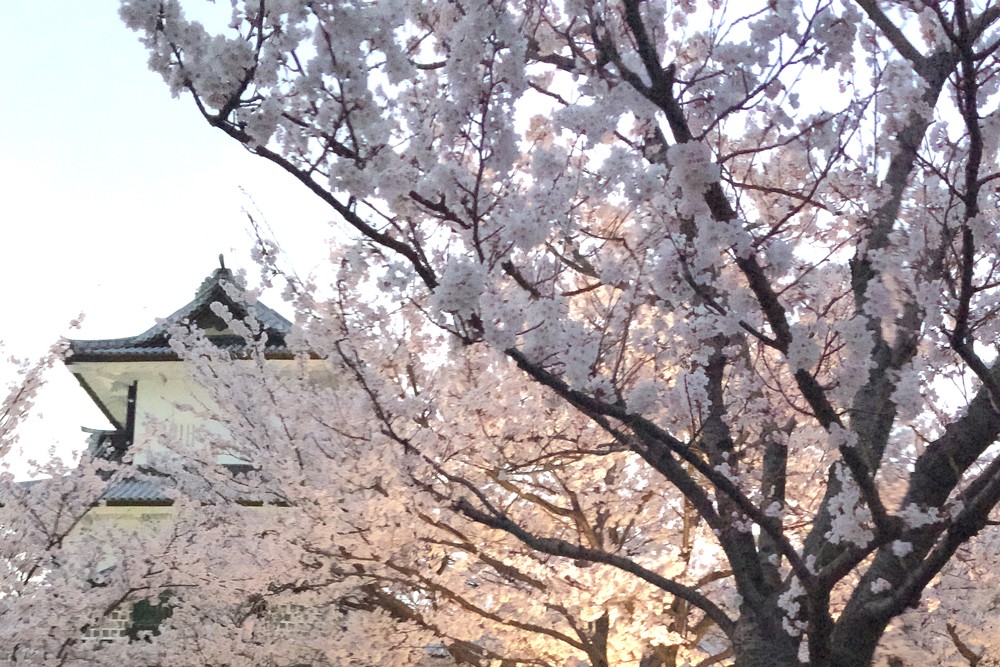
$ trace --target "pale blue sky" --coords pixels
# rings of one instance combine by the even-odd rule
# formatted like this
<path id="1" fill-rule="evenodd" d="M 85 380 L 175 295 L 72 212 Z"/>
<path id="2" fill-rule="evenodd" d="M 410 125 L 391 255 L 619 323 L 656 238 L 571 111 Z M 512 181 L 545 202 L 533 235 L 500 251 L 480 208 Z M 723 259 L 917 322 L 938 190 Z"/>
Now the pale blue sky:
<path id="1" fill-rule="evenodd" d="M 250 240 L 242 207 L 249 202 L 239 189 L 244 188 L 265 215 L 296 271 L 305 275 L 323 262 L 325 251 L 319 241 L 327 237 L 327 210 L 276 168 L 252 156 L 201 119 L 188 98 L 173 99 L 160 79 L 145 68 L 146 55 L 136 36 L 117 19 L 117 0 L 60 0 L 56 2 L 1 2 L 0 8 L 3 102 L 0 106 L 0 192 L 4 193 L 0 216 L 0 274 L 4 297 L 0 333 L 7 354 L 35 355 L 64 334 L 76 338 L 118 337 L 140 332 L 190 299 L 203 277 L 216 267 L 218 253 L 225 253 L 229 268 L 246 268 L 253 278 L 248 256 Z M 47 423 L 24 434 L 34 450 L 80 443 L 80 420 L 99 427 L 84 409 L 88 400 L 65 370 L 59 369 L 41 407 Z M 81 312 L 86 313 L 82 330 L 70 333 L 66 324 Z"/>

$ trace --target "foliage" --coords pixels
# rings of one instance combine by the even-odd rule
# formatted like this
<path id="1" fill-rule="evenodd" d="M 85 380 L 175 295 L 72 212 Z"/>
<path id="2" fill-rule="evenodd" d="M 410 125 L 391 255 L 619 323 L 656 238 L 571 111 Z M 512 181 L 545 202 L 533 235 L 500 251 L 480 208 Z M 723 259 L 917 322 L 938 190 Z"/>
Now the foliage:
<path id="1" fill-rule="evenodd" d="M 260 664 L 414 664 L 440 643 L 458 663 L 560 665 L 864 665 L 879 660 L 987 664 L 977 618 L 991 611 L 996 532 L 988 529 L 1000 494 L 1000 401 L 997 189 L 1000 9 L 993 1 L 869 0 L 467 2 L 235 1 L 228 29 L 188 21 L 176 0 L 122 0 L 122 16 L 150 50 L 150 65 L 177 94 L 189 95 L 207 122 L 299 180 L 356 239 L 333 248 L 333 278 L 320 285 L 288 279 L 298 315 L 299 373 L 272 370 L 252 319 L 243 327 L 252 353 L 239 364 L 196 333 L 177 332 L 177 346 L 212 393 L 211 415 L 230 435 L 205 441 L 201 454 L 162 440 L 155 466 L 177 486 L 176 513 L 155 545 L 158 567 L 122 566 L 107 587 L 122 599 L 170 586 L 174 611 L 160 637 L 141 650 L 195 645 L 198 665 L 235 654 Z M 267 610 L 289 603 L 320 611 L 306 642 L 277 641 Z M 243 478 L 212 473 L 210 462 L 227 452 L 255 465 Z M 310 359 L 325 361 L 336 380 L 325 386 L 310 375 Z M 265 280 L 277 277 L 273 247 L 261 245 Z"/>

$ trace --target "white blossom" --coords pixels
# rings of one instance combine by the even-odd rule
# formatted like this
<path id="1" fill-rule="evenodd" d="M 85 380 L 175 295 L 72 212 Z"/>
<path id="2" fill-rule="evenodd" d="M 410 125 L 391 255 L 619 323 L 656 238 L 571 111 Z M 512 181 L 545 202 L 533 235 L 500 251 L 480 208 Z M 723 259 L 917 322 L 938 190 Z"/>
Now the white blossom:
<path id="1" fill-rule="evenodd" d="M 888 581 L 883 578 L 879 578 L 872 582 L 870 586 L 872 593 L 877 594 L 885 592 L 891 590 L 892 586 Z"/>
<path id="2" fill-rule="evenodd" d="M 841 486 L 841 491 L 830 501 L 831 528 L 826 537 L 834 544 L 846 542 L 862 547 L 867 546 L 874 538 L 874 534 L 870 526 L 871 512 L 863 503 L 859 489 L 851 473 L 845 465 L 837 464 L 835 468 L 836 477 Z"/>
<path id="3" fill-rule="evenodd" d="M 894 540 L 891 546 L 893 554 L 901 559 L 913 551 L 913 547 L 912 543 L 902 541 L 898 540 Z"/>
<path id="4" fill-rule="evenodd" d="M 154 328 L 142 338 L 143 361 L 121 362 L 118 340 L 69 362 L 115 426 L 113 462 L 87 452 L 78 464 L 37 462 L 46 484 L 20 485 L 0 469 L 0 516 L 8 537 L 0 547 L 0 660 L 29 664 L 418 664 L 452 646 L 481 654 L 482 662 L 637 665 L 651 658 L 650 646 L 670 646 L 678 665 L 710 662 L 731 647 L 735 664 L 750 663 L 761 646 L 784 662 L 830 654 L 812 619 L 834 618 L 831 637 L 857 664 L 966 662 L 953 635 L 975 652 L 995 646 L 996 532 L 988 525 L 945 565 L 923 562 L 925 607 L 873 625 L 863 618 L 918 551 L 914 542 L 883 534 L 858 480 L 890 508 L 902 498 L 940 498 L 941 508 L 908 504 L 895 514 L 908 531 L 990 518 L 977 493 L 996 453 L 980 376 L 1000 335 L 1000 292 L 996 278 L 1000 67 L 992 51 L 1000 20 L 988 3 L 969 3 L 966 20 L 906 3 L 756 1 L 492 2 L 232 0 L 217 14 L 178 0 L 122 0 L 121 16 L 147 49 L 149 68 L 206 123 L 302 185 L 301 193 L 330 207 L 331 261 L 305 280 L 284 273 L 268 240 L 256 250 L 264 285 L 284 287 L 296 325 L 281 332 L 252 291 L 226 287 L 227 304 L 207 305 L 172 327 L 169 343 Z M 79 642 L 127 604 L 154 599 L 169 591 L 172 614 L 146 642 Z M 20 425 L 55 351 L 38 367 L 17 363 L 0 416 L 0 454 L 30 449 Z M 141 508 L 137 529 L 103 493 L 139 478 L 166 486 L 161 514 Z M 295 642 L 281 635 L 294 607 L 317 610 Z M 678 592 L 660 577 L 697 590 L 683 608 L 663 603 Z M 975 78 L 965 73 L 955 43 L 975 50 Z M 147 406 L 128 417 L 129 387 Z M 867 574 L 833 577 L 852 562 Z M 24 456 L 43 459 L 45 443 Z"/>

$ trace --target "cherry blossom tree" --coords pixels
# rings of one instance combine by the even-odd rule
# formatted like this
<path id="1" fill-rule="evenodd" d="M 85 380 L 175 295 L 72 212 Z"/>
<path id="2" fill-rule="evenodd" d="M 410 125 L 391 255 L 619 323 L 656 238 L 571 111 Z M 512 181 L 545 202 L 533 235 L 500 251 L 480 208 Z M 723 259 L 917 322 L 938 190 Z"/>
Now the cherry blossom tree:
<path id="1" fill-rule="evenodd" d="M 991 0 L 692 2 L 356 2 L 234 1 L 231 23 L 213 30 L 187 19 L 176 0 L 123 0 L 122 16 L 150 49 L 150 65 L 177 94 L 189 95 L 207 122 L 302 182 L 304 196 L 319 196 L 356 241 L 334 248 L 334 278 L 320 287 L 293 280 L 303 350 L 330 361 L 344 379 L 333 396 L 309 384 L 250 377 L 190 340 L 201 371 L 226 400 L 217 416 L 260 470 L 249 482 L 254 493 L 282 494 L 312 527 L 285 528 L 299 565 L 316 563 L 305 589 L 334 574 L 342 604 L 445 643 L 459 662 L 612 665 L 867 665 L 890 625 L 954 575 L 977 587 L 983 574 L 966 561 L 1000 499 L 998 330 L 997 163 L 1000 7 Z M 978 650 L 957 614 L 943 617 L 950 646 L 971 665 Z"/>
<path id="2" fill-rule="evenodd" d="M 38 392 L 44 384 L 44 372 L 51 368 L 58 358 L 58 349 L 54 349 L 33 363 L 27 360 L 12 356 L 3 358 L 0 362 L 0 377 L 4 383 L 2 387 L 3 394 L 0 403 L 0 460 L 9 465 L 11 454 L 19 440 L 19 428 L 30 414 Z M 4 343 L 0 340 L 0 354 Z"/>
<path id="3" fill-rule="evenodd" d="M 183 451 L 184 461 L 168 460 L 157 470 L 102 458 L 89 450 L 68 463 L 43 452 L 32 452 L 31 481 L 6 469 L 12 460 L 23 461 L 18 428 L 28 416 L 46 375 L 64 357 L 61 343 L 35 363 L 11 358 L 3 376 L 11 378 L 0 406 L 0 443 L 5 469 L 0 479 L 0 522 L 3 532 L 0 575 L 0 663 L 35 665 L 106 665 L 122 660 L 132 664 L 163 665 L 247 664 L 264 665 L 341 664 L 419 664 L 438 635 L 364 603 L 366 579 L 344 571 L 346 558 L 316 577 L 319 544 L 329 545 L 330 535 L 305 505 L 285 512 L 290 496 L 265 496 L 262 484 L 248 497 L 246 480 L 207 478 L 216 466 L 204 464 L 205 447 Z M 167 492 L 169 506 L 113 506 L 107 495 L 116 485 L 142 482 L 151 479 Z M 257 389 L 269 379 L 254 373 L 250 386 Z M 201 463 L 197 476 L 185 475 L 192 461 Z M 236 494 L 223 503 L 227 490 Z M 226 437 L 230 450 L 237 443 Z"/>
<path id="4" fill-rule="evenodd" d="M 38 392 L 44 384 L 45 375 L 61 358 L 61 346 L 57 345 L 35 362 L 12 358 L 6 359 L 1 371 L 5 382 L 3 399 L 0 403 L 0 460 L 4 469 L 0 473 L 0 525 L 3 531 L 0 576 L 0 643 L 5 661 L 44 664 L 44 655 L 56 655 L 79 639 L 81 629 L 75 611 L 109 604 L 107 598 L 87 584 L 87 567 L 94 557 L 65 547 L 64 541 L 77 527 L 102 490 L 100 482 L 83 464 L 71 477 L 66 464 L 20 442 L 19 428 L 29 416 Z M 41 484 L 17 479 L 13 463 L 25 456 L 32 456 L 33 473 L 48 476 L 48 481 Z M 40 583 L 45 580 L 45 589 L 58 590 L 56 603 Z"/>
<path id="5" fill-rule="evenodd" d="M 889 664 L 910 664 L 922 661 L 934 664 L 972 667 L 994 664 L 1000 648 L 997 644 L 997 587 L 993 582 L 996 575 L 997 531 L 994 527 L 958 550 L 954 559 L 928 588 L 918 606 L 892 622 L 895 627 L 883 640 L 879 650 Z"/>
<path id="6" fill-rule="evenodd" d="M 302 565 L 296 576 L 279 575 L 270 588 L 308 589 L 322 605 L 336 599 L 358 611 L 383 615 L 426 638 L 422 648 L 439 643 L 462 664 L 636 664 L 655 641 L 669 665 L 696 656 L 725 660 L 731 653 L 713 618 L 690 607 L 682 597 L 665 602 L 659 589 L 603 561 L 553 559 L 507 534 L 471 521 L 449 503 L 450 484 L 477 484 L 542 530 L 600 549 L 644 554 L 692 582 L 691 588 L 717 592 L 721 604 L 735 603 L 724 587 L 729 571 L 719 571 L 709 532 L 680 494 L 638 465 L 638 461 L 579 415 L 547 394 L 533 398 L 516 368 L 471 357 L 457 367 L 421 366 L 387 330 L 362 326 L 352 332 L 351 316 L 331 312 L 305 331 L 304 350 L 330 360 L 334 384 L 325 388 L 309 375 L 291 381 L 265 364 L 235 364 L 197 334 L 175 338 L 201 383 L 212 390 L 212 409 L 204 416 L 227 431 L 199 460 L 167 438 L 162 444 L 174 449 L 154 466 L 171 472 L 185 494 L 194 497 L 223 493 L 231 500 L 254 496 L 289 509 L 287 518 L 306 532 L 280 530 L 281 549 L 269 557 Z M 214 458 L 222 453 L 253 462 L 256 472 L 248 478 L 204 477 Z M 434 402 L 435 420 L 426 403 L 400 391 L 400 381 L 426 395 L 438 383 L 449 392 Z M 369 636 L 344 635 L 340 641 L 376 648 Z M 332 583 L 354 584 L 342 598 L 330 597 Z M 667 539 L 650 540 L 665 525 L 676 534 Z M 609 490 L 615 477 L 629 477 L 630 485 Z M 445 462 L 422 454 L 433 445 Z M 417 424 L 415 432 L 402 433 L 399 422 Z M 493 446 L 471 449 L 467 443 L 482 440 Z M 176 471 L 179 460 L 189 461 L 183 474 Z M 483 393 L 495 397 L 484 406 Z M 232 532 L 247 530 L 242 522 Z"/>

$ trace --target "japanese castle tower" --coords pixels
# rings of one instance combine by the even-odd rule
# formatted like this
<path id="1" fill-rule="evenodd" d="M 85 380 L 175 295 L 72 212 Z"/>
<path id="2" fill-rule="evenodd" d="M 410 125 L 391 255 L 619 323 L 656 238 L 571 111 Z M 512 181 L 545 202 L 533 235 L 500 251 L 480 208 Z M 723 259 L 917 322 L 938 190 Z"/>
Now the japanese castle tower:
<path id="1" fill-rule="evenodd" d="M 191 301 L 146 331 L 130 337 L 95 340 L 70 340 L 65 364 L 111 424 L 111 429 L 83 429 L 90 434 L 88 450 L 94 458 L 121 461 L 133 443 L 147 438 L 154 427 L 169 426 L 171 437 L 189 441 L 197 423 L 191 413 L 178 409 L 178 405 L 191 402 L 202 391 L 188 378 L 184 364 L 169 343 L 170 331 L 178 324 L 188 324 L 201 330 L 211 342 L 238 355 L 245 347 L 244 339 L 232 331 L 223 319 L 213 311 L 212 305 L 218 302 L 238 319 L 246 318 L 248 307 L 232 298 L 225 287 L 237 284 L 230 270 L 223 265 L 204 280 Z M 290 322 L 272 309 L 258 302 L 253 305 L 253 314 L 267 335 L 266 359 L 289 360 L 294 357 L 286 345 L 285 338 L 291 327 Z M 104 497 L 110 504 L 155 504 L 167 499 L 151 482 L 137 480 L 115 484 Z M 144 456 L 140 453 L 134 457 L 134 464 L 143 464 Z M 219 463 L 238 465 L 236 460 Z"/>

